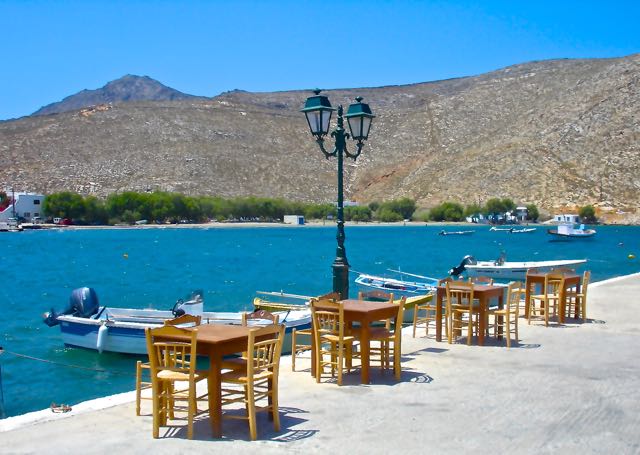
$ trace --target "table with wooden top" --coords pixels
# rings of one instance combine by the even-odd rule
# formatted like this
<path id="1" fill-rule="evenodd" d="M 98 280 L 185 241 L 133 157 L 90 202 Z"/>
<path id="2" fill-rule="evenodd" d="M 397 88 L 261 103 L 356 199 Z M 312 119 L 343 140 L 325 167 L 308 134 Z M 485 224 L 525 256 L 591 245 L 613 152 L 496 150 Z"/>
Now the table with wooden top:
<path id="1" fill-rule="evenodd" d="M 210 368 L 208 378 L 208 396 L 209 412 L 213 436 L 219 439 L 222 435 L 221 378 L 221 366 L 223 357 L 247 350 L 249 335 L 251 328 L 243 326 L 218 324 L 197 325 L 197 352 L 201 355 L 207 355 L 210 360 Z M 170 337 L 174 340 L 181 337 Z"/>
<path id="2" fill-rule="evenodd" d="M 564 323 L 565 319 L 566 305 L 566 291 L 575 287 L 578 293 L 580 292 L 581 282 L 581 275 L 574 272 L 565 272 L 561 274 L 564 278 L 564 285 L 560 292 L 558 303 L 559 307 L 558 312 L 558 323 Z M 534 285 L 537 286 L 543 287 L 544 285 L 546 275 L 553 272 L 549 272 L 529 271 L 526 276 L 525 312 L 526 317 L 529 313 L 531 289 Z M 580 306 L 576 304 L 576 316 L 580 318 Z"/>
<path id="3" fill-rule="evenodd" d="M 361 327 L 360 337 L 361 351 L 361 384 L 368 384 L 370 381 L 370 329 L 372 322 L 387 319 L 396 318 L 398 313 L 398 306 L 387 302 L 366 301 L 353 299 L 342 300 L 343 304 L 345 323 L 350 324 L 354 322 L 360 323 Z M 312 341 L 312 375 L 315 376 L 315 341 L 313 336 Z M 402 349 L 399 345 L 393 349 Z M 322 308 L 321 304 L 318 308 Z"/>
<path id="4" fill-rule="evenodd" d="M 507 288 L 503 286 L 487 285 L 483 285 L 473 284 L 474 298 L 477 298 L 479 302 L 479 322 L 478 345 L 484 345 L 484 335 L 486 328 L 486 323 L 489 301 L 493 298 L 497 298 L 499 308 L 503 308 L 504 302 L 504 293 Z M 436 341 L 442 341 L 442 325 L 444 302 L 446 298 L 446 286 L 438 286 L 436 296 Z"/>

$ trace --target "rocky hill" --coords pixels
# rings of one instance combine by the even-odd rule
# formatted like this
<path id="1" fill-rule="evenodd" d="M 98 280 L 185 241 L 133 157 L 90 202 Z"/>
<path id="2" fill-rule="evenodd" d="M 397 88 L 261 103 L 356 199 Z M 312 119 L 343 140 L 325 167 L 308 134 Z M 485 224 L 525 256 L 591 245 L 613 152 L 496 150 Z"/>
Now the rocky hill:
<path id="1" fill-rule="evenodd" d="M 32 115 L 44 115 L 72 111 L 94 105 L 134 101 L 155 101 L 182 100 L 194 98 L 194 95 L 188 95 L 166 86 L 157 81 L 146 76 L 125 75 L 121 78 L 110 82 L 103 87 L 95 90 L 83 90 L 76 94 L 67 97 L 61 101 L 47 105 L 37 111 Z"/>
<path id="2" fill-rule="evenodd" d="M 517 65 L 478 76 L 409 85 L 326 91 L 333 105 L 348 105 L 355 95 L 363 96 L 376 115 L 368 143 L 357 162 L 347 161 L 345 183 L 348 198 L 362 202 L 410 196 L 425 208 L 445 200 L 481 203 L 492 197 L 508 197 L 519 203 L 534 203 L 549 212 L 595 203 L 605 214 L 625 213 L 628 220 L 640 205 L 640 54 L 622 58 L 542 61 Z M 121 101 L 77 110 L 0 122 L 0 187 L 12 186 L 20 190 L 48 192 L 70 190 L 101 195 L 124 190 L 163 190 L 226 196 L 247 195 L 279 197 L 309 201 L 335 201 L 336 160 L 325 160 L 310 135 L 304 117 L 299 111 L 310 91 L 255 93 L 233 91 L 209 99 L 193 98 L 152 101 Z"/>

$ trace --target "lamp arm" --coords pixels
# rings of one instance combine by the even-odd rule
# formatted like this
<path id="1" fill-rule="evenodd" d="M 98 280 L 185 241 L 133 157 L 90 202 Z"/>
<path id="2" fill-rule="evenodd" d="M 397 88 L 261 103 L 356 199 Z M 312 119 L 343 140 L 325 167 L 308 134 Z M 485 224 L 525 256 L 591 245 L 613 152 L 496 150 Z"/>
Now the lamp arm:
<path id="1" fill-rule="evenodd" d="M 356 144 L 357 149 L 356 153 L 350 153 L 346 147 L 346 144 L 345 147 L 345 153 L 347 157 L 351 158 L 355 161 L 360 156 L 364 143 L 362 140 L 358 140 Z"/>
<path id="2" fill-rule="evenodd" d="M 316 142 L 318 145 L 321 151 L 324 155 L 326 159 L 329 159 L 329 157 L 335 157 L 337 154 L 337 148 L 334 148 L 333 152 L 330 153 L 326 151 L 325 147 L 324 146 L 324 140 L 322 137 L 318 137 L 317 139 L 316 137 Z"/>

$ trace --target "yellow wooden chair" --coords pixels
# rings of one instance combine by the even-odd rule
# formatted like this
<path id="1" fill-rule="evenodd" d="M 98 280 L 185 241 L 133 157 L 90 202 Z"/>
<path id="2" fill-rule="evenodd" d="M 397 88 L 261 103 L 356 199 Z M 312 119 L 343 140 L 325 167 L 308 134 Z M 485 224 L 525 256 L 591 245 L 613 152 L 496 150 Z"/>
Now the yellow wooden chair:
<path id="1" fill-rule="evenodd" d="M 232 370 L 225 372 L 221 375 L 222 387 L 222 407 L 236 403 L 242 403 L 246 411 L 246 415 L 241 415 L 230 413 L 224 413 L 223 418 L 248 419 L 251 440 L 257 440 L 256 412 L 267 411 L 271 413 L 275 431 L 280 431 L 280 426 L 278 398 L 278 383 L 280 356 L 284 334 L 284 325 L 275 324 L 252 329 L 248 339 L 246 368 L 241 370 Z M 257 402 L 265 398 L 267 402 L 265 406 L 256 406 Z"/>
<path id="2" fill-rule="evenodd" d="M 348 369 L 344 363 L 349 357 L 350 349 L 355 337 L 347 334 L 347 328 L 345 327 L 344 308 L 342 303 L 329 300 L 314 300 L 311 303 L 312 319 L 316 350 L 315 354 L 316 374 L 316 381 L 320 382 L 325 366 L 329 366 L 333 378 L 337 370 L 337 379 L 338 385 L 342 385 L 343 370 Z M 329 360 L 324 359 L 328 354 Z"/>
<path id="3" fill-rule="evenodd" d="M 570 315 L 572 307 L 574 310 L 574 318 L 579 313 L 585 323 L 587 318 L 586 314 L 587 294 L 591 272 L 587 270 L 584 272 L 579 293 L 576 288 L 573 288 L 566 293 L 567 301 L 567 313 Z M 578 313 L 578 306 L 580 310 Z"/>
<path id="4" fill-rule="evenodd" d="M 467 345 L 471 345 L 471 341 L 473 336 L 473 330 L 477 325 L 478 306 L 474 301 L 474 297 L 473 284 L 466 281 L 451 281 L 445 283 L 446 287 L 446 318 L 448 326 L 448 343 L 451 344 L 454 337 L 461 332 L 465 323 L 462 316 L 466 316 L 467 336 Z"/>
<path id="5" fill-rule="evenodd" d="M 545 275 L 545 278 L 541 294 L 531 294 L 529 298 L 529 312 L 527 316 L 528 324 L 530 324 L 533 317 L 542 317 L 545 323 L 545 327 L 549 325 L 550 316 L 552 311 L 555 316 L 560 297 L 560 291 L 564 286 L 564 275 L 552 272 Z M 539 303 L 539 307 L 535 306 Z M 538 311 L 541 315 L 537 315 Z"/>
<path id="6" fill-rule="evenodd" d="M 377 341 L 381 343 L 380 349 L 381 363 L 382 368 L 388 369 L 393 358 L 393 368 L 396 380 L 400 380 L 401 370 L 401 346 L 402 324 L 405 309 L 406 297 L 403 296 L 398 304 L 393 303 L 393 300 L 389 303 L 398 307 L 398 311 L 392 328 L 391 320 L 386 320 L 386 327 L 375 327 L 370 330 L 370 341 L 375 342 Z M 370 349 L 370 353 L 378 352 L 378 349 Z"/>
<path id="7" fill-rule="evenodd" d="M 279 315 L 276 315 L 264 309 L 259 309 L 249 313 L 242 313 L 241 318 L 241 322 L 242 326 L 246 327 L 250 325 L 253 326 L 258 326 L 271 325 L 275 325 L 279 323 Z M 226 369 L 239 370 L 246 369 L 247 353 L 243 352 L 241 356 L 224 359 L 221 364 L 221 369 Z"/>
<path id="8" fill-rule="evenodd" d="M 412 320 L 413 328 L 413 338 L 417 337 L 416 336 L 417 327 L 422 324 L 425 324 L 425 333 L 427 337 L 429 334 L 429 327 L 432 322 L 436 324 L 436 310 L 437 300 L 435 294 L 431 300 L 414 306 L 413 321 Z M 438 281 L 438 286 L 444 286 L 447 281 L 452 281 L 451 276 Z M 422 311 L 424 311 L 424 315 L 420 315 Z M 447 328 L 447 334 L 448 332 L 448 326 Z"/>
<path id="9" fill-rule="evenodd" d="M 145 390 L 150 390 L 152 386 L 150 378 L 146 380 L 142 377 L 149 375 L 150 367 L 150 363 L 148 362 L 136 361 L 136 415 L 139 416 L 141 411 L 141 400 L 152 400 L 152 396 L 143 396 L 142 391 Z M 201 324 L 201 316 L 196 316 L 188 314 L 185 314 L 176 318 L 164 321 L 164 325 L 182 325 L 186 326 L 190 325 L 197 326 Z"/>
<path id="10" fill-rule="evenodd" d="M 293 328 L 291 332 L 291 341 L 292 345 L 291 352 L 291 361 L 292 371 L 295 371 L 296 365 L 296 357 L 305 352 L 311 351 L 312 348 L 311 343 L 311 338 L 313 334 L 311 327 L 306 329 L 299 329 Z M 340 300 L 340 294 L 336 292 L 331 292 L 314 298 L 317 300 L 329 300 L 336 301 Z M 303 337 L 304 342 L 300 343 L 298 337 Z"/>
<path id="11" fill-rule="evenodd" d="M 173 418 L 173 413 L 179 409 L 175 407 L 175 400 L 187 400 L 186 410 L 188 424 L 187 435 L 189 439 L 193 439 L 193 422 L 197 412 L 197 400 L 206 401 L 206 394 L 198 397 L 196 389 L 197 382 L 208 379 L 208 372 L 196 370 L 196 357 L 197 329 L 189 329 L 167 325 L 157 328 L 146 328 L 145 333 L 151 373 L 153 408 L 153 438 L 159 438 L 159 427 L 167 424 L 167 420 Z M 177 382 L 189 384 L 187 389 L 179 389 L 175 386 Z M 179 337 L 186 337 L 189 341 L 171 341 L 171 337 Z"/>
<path id="12" fill-rule="evenodd" d="M 521 282 L 510 282 L 507 291 L 507 301 L 501 310 L 499 307 L 489 309 L 489 315 L 494 317 L 494 335 L 496 338 L 501 331 L 506 338 L 506 344 L 509 349 L 511 345 L 511 333 L 514 333 L 516 344 L 518 341 L 518 323 L 520 303 L 524 290 L 524 284 Z"/>

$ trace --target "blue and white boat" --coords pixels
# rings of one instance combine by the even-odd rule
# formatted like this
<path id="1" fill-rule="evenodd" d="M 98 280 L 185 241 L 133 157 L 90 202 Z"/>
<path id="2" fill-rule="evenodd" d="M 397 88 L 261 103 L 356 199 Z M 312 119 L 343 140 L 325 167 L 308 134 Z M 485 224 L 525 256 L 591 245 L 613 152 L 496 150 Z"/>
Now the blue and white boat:
<path id="1" fill-rule="evenodd" d="M 89 349 L 101 352 L 112 352 L 128 354 L 147 354 L 144 328 L 160 326 L 166 321 L 183 314 L 201 315 L 203 324 L 223 324 L 242 325 L 242 312 L 204 312 L 202 294 L 196 291 L 188 300 L 179 299 L 171 310 L 113 308 L 99 305 L 97 295 L 92 288 L 85 287 L 73 290 L 68 308 L 59 313 L 52 311 L 45 314 L 44 322 L 51 327 L 59 325 L 64 345 Z M 309 310 L 274 312 L 279 315 L 280 323 L 285 324 L 285 338 L 283 342 L 283 353 L 290 349 L 290 333 L 293 328 L 302 329 L 311 327 L 311 315 Z M 250 326 L 270 323 L 259 319 L 249 320 Z"/>

